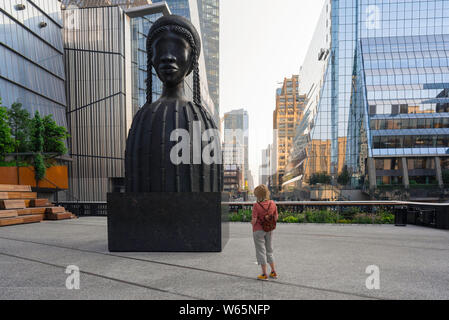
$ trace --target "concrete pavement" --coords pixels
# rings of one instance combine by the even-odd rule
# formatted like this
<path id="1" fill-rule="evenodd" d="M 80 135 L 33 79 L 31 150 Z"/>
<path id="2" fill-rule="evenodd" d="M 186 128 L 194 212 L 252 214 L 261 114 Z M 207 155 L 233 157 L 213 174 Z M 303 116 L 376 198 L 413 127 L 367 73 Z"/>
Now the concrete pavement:
<path id="1" fill-rule="evenodd" d="M 449 231 L 410 226 L 403 228 L 391 226 L 347 225 L 279 224 L 274 236 L 275 256 L 280 276 L 278 281 L 261 282 L 254 279 L 260 271 L 255 262 L 255 257 L 250 224 L 232 223 L 230 228 L 231 236 L 224 252 L 218 254 L 174 253 L 109 253 L 107 249 L 107 237 L 106 218 L 91 218 L 0 228 L 0 299 L 229 299 L 445 299 L 449 299 Z M 68 276 L 65 272 L 68 265 L 78 266 L 81 272 L 80 290 L 67 290 L 65 284 Z M 380 275 L 380 290 L 368 290 L 365 283 L 367 278 L 366 268 L 371 265 L 379 266 Z"/>

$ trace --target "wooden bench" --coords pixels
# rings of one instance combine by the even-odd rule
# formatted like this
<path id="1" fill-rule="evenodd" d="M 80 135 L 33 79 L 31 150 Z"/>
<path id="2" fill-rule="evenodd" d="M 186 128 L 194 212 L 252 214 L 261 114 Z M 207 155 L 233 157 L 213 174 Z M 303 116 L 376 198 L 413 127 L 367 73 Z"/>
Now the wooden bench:
<path id="1" fill-rule="evenodd" d="M 37 193 L 33 192 L 0 192 L 0 199 L 6 200 L 17 199 L 33 199 L 37 198 Z"/>
<path id="2" fill-rule="evenodd" d="M 40 222 L 43 220 L 58 220 L 73 219 L 77 217 L 71 213 L 66 211 L 64 207 L 57 207 L 52 204 L 46 199 L 39 199 L 37 193 L 32 191 L 31 186 L 19 185 L 0 185 L 0 227 L 14 225 Z"/>
<path id="3" fill-rule="evenodd" d="M 10 185 L 0 184 L 0 192 L 31 192 L 31 186 L 23 185 Z"/>
<path id="4" fill-rule="evenodd" d="M 8 218 L 0 219 L 0 227 L 13 225 L 31 223 L 41 222 L 44 218 L 44 216 L 42 215 L 32 215 L 28 216 L 18 217 L 12 218 Z"/>
<path id="5" fill-rule="evenodd" d="M 21 209 L 26 208 L 26 205 L 24 200 L 0 200 L 0 209 L 6 210 L 13 209 Z"/>

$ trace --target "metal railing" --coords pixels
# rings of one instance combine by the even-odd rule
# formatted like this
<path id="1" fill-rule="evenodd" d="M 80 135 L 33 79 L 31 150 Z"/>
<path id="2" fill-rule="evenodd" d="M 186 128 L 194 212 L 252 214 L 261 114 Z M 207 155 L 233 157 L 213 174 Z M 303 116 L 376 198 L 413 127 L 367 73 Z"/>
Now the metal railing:
<path id="1" fill-rule="evenodd" d="M 449 203 L 426 203 L 399 201 L 315 201 L 305 201 L 301 202 L 287 201 L 276 202 L 278 208 L 282 208 L 294 213 L 302 213 L 308 210 L 322 210 L 326 209 L 334 212 L 339 216 L 343 216 L 344 211 L 350 208 L 357 208 L 363 213 L 374 214 L 382 209 L 386 209 L 392 213 L 396 214 L 402 210 L 406 210 L 407 216 L 407 223 L 416 225 L 449 230 Z M 231 212 L 237 212 L 241 209 L 251 209 L 254 203 L 250 202 L 224 202 L 223 204 L 229 206 Z"/>
<path id="2" fill-rule="evenodd" d="M 363 213 L 374 214 L 382 210 L 388 210 L 393 213 L 398 209 L 407 210 L 407 220 L 408 224 L 412 224 L 443 229 L 449 229 L 449 203 L 424 203 L 397 201 L 330 201 L 316 202 L 312 201 L 306 202 L 280 201 L 275 203 L 279 209 L 287 210 L 292 213 L 302 213 L 308 210 L 321 210 L 325 209 L 333 211 L 339 215 L 343 216 L 346 209 L 353 208 L 357 208 Z M 107 202 L 61 202 L 58 204 L 63 206 L 69 211 L 80 217 L 92 216 L 103 217 L 107 217 Z M 222 205 L 229 207 L 229 212 L 237 212 L 241 209 L 251 209 L 254 204 L 253 202 L 223 202 Z"/>
<path id="3" fill-rule="evenodd" d="M 59 202 L 58 205 L 62 206 L 68 211 L 74 214 L 79 217 L 107 217 L 107 202 Z"/>
<path id="4" fill-rule="evenodd" d="M 327 207 L 348 207 L 371 206 L 396 206 L 400 205 L 411 206 L 438 207 L 444 207 L 449 209 L 449 203 L 424 203 L 418 202 L 396 201 L 384 201 L 378 200 L 380 201 L 276 201 L 277 206 L 304 206 Z M 251 206 L 255 203 L 253 202 L 223 202 L 222 204 L 230 205 Z"/>

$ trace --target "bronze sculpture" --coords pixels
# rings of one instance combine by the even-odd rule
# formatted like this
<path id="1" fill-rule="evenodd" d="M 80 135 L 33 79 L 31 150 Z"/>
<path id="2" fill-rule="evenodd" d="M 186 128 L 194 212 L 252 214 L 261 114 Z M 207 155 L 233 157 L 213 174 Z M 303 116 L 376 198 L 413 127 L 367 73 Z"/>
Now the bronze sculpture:
<path id="1" fill-rule="evenodd" d="M 150 29 L 147 40 L 148 67 L 147 88 L 147 102 L 139 111 L 134 118 L 127 143 L 125 156 L 126 184 L 127 192 L 221 192 L 223 181 L 223 167 L 221 162 L 209 164 L 196 154 L 204 149 L 208 142 L 214 140 L 220 146 L 219 137 L 215 136 L 208 141 L 199 141 L 200 147 L 195 149 L 194 142 L 199 137 L 194 134 L 194 128 L 200 128 L 200 137 L 208 130 L 217 128 L 208 111 L 201 106 L 201 96 L 198 60 L 200 55 L 201 45 L 200 36 L 190 21 L 180 16 L 170 15 L 158 19 Z M 173 163 L 171 153 L 178 141 L 173 141 L 171 136 L 174 131 L 180 129 L 186 130 L 190 134 L 190 139 L 188 161 L 180 164 Z M 152 82 L 152 70 L 153 66 L 163 85 L 163 91 L 161 97 L 153 103 Z M 193 102 L 187 99 L 184 92 L 184 79 L 193 71 Z M 212 151 L 220 153 L 211 156 L 221 157 L 221 149 Z"/>
<path id="2" fill-rule="evenodd" d="M 125 159 L 126 173 L 126 193 L 108 193 L 108 249 L 113 252 L 220 252 L 229 238 L 229 231 L 226 223 L 228 214 L 227 206 L 222 206 L 222 201 L 227 201 L 226 196 L 222 197 L 223 174 L 222 155 L 220 145 L 220 135 L 213 120 L 206 109 L 201 106 L 201 98 L 198 59 L 201 46 L 199 35 L 191 23 L 183 17 L 170 15 L 162 17 L 155 22 L 149 32 L 147 43 L 148 60 L 147 103 L 139 110 L 134 119 L 127 143 Z M 156 101 L 152 102 L 152 70 L 153 66 L 164 85 L 162 96 Z M 184 80 L 186 76 L 193 72 L 193 102 L 186 98 L 184 91 Z"/>

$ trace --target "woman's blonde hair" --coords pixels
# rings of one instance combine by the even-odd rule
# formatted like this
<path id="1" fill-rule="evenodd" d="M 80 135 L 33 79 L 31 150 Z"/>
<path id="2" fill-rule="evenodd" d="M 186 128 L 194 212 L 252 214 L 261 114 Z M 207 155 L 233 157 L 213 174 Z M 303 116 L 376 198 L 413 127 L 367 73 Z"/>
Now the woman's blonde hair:
<path id="1" fill-rule="evenodd" d="M 270 193 L 268 187 L 265 185 L 260 185 L 254 189 L 254 194 L 256 197 L 258 202 L 262 202 L 268 200 L 270 200 Z"/>

